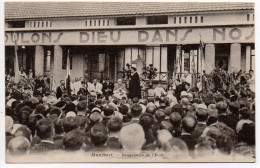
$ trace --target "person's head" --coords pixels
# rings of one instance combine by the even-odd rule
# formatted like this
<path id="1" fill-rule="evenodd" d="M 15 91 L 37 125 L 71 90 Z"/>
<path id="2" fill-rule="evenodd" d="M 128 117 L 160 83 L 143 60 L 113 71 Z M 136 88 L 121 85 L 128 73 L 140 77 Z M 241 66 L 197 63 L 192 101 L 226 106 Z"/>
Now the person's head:
<path id="1" fill-rule="evenodd" d="M 141 125 L 134 123 L 127 125 L 122 128 L 120 132 L 120 141 L 122 145 L 124 151 L 130 152 L 131 151 L 136 152 L 141 151 L 142 147 L 146 141 L 145 138 L 145 134 L 143 129 Z"/>
<path id="2" fill-rule="evenodd" d="M 15 137 L 22 136 L 26 138 L 30 141 L 32 140 L 32 135 L 31 131 L 27 126 L 23 125 L 24 126 L 19 127 L 14 134 Z"/>
<path id="3" fill-rule="evenodd" d="M 219 101 L 216 105 L 217 111 L 218 109 L 219 114 L 225 113 L 227 109 L 228 106 L 226 102 L 222 101 Z"/>
<path id="4" fill-rule="evenodd" d="M 184 158 L 188 156 L 188 148 L 186 144 L 182 139 L 178 138 L 171 138 L 171 139 L 165 142 L 162 146 L 163 151 L 166 152 L 166 157 L 170 159 Z"/>
<path id="5" fill-rule="evenodd" d="M 172 124 L 174 128 L 179 128 L 181 125 L 182 120 L 182 116 L 177 112 L 172 112 L 174 113 L 170 114 L 170 121 Z"/>
<path id="6" fill-rule="evenodd" d="M 118 84 L 122 84 L 122 79 L 120 78 L 117 80 Z"/>
<path id="7" fill-rule="evenodd" d="M 247 107 L 243 107 L 239 110 L 240 118 L 243 119 L 249 119 L 251 113 L 249 109 Z"/>
<path id="8" fill-rule="evenodd" d="M 239 137 L 240 136 L 242 141 L 247 143 L 249 145 L 255 145 L 255 123 L 245 123 L 244 125 L 243 123 L 242 129 L 239 133 Z"/>
<path id="9" fill-rule="evenodd" d="M 154 115 L 157 109 L 157 107 L 153 104 L 146 107 L 146 113 L 148 113 Z"/>
<path id="10" fill-rule="evenodd" d="M 82 147 L 84 140 L 84 132 L 82 132 L 82 131 L 78 129 L 75 129 L 65 134 L 64 138 L 63 136 L 63 141 L 64 149 L 70 151 L 74 151 L 78 150 Z"/>
<path id="11" fill-rule="evenodd" d="M 127 115 L 127 114 L 129 110 L 128 106 L 124 104 L 124 105 L 119 106 L 119 112 L 123 115 Z"/>
<path id="12" fill-rule="evenodd" d="M 63 80 L 61 80 L 60 83 L 61 85 L 65 85 L 65 81 Z"/>
<path id="13" fill-rule="evenodd" d="M 96 79 L 94 79 L 93 82 L 95 84 L 99 81 Z"/>
<path id="14" fill-rule="evenodd" d="M 233 144 L 234 145 L 232 141 L 231 137 L 225 134 L 221 134 L 216 140 L 217 149 L 222 153 L 225 154 L 230 154 L 233 148 Z"/>
<path id="15" fill-rule="evenodd" d="M 35 108 L 35 114 L 43 114 L 41 115 L 46 116 L 47 115 L 47 111 L 46 107 L 42 104 L 38 104 Z"/>
<path id="16" fill-rule="evenodd" d="M 195 146 L 195 155 L 200 157 L 204 157 L 209 155 L 209 154 L 213 155 L 214 154 L 214 150 L 216 147 L 216 140 L 208 136 L 204 137 L 206 138 L 202 138 L 198 140 L 198 142 Z"/>
<path id="17" fill-rule="evenodd" d="M 163 130 L 158 130 L 157 133 L 157 141 L 159 142 L 160 146 L 163 146 L 166 142 L 172 138 L 172 134 L 166 129 L 161 129 Z"/>
<path id="18" fill-rule="evenodd" d="M 133 67 L 131 67 L 131 70 L 133 73 L 137 71 L 137 68 Z"/>
<path id="19" fill-rule="evenodd" d="M 158 122 L 160 122 L 164 120 L 166 116 L 164 110 L 162 109 L 160 109 L 155 112 L 155 117 Z"/>
<path id="20" fill-rule="evenodd" d="M 54 107 L 50 110 L 49 115 L 57 115 L 55 116 L 60 117 L 62 112 L 60 108 Z"/>
<path id="21" fill-rule="evenodd" d="M 198 121 L 201 122 L 206 122 L 207 118 L 208 118 L 208 114 L 206 109 L 198 109 L 196 112 L 196 116 Z"/>
<path id="22" fill-rule="evenodd" d="M 106 143 L 108 137 L 106 128 L 102 123 L 98 123 L 94 125 L 90 130 L 90 138 L 92 142 L 95 146 L 99 146 L 105 144 L 105 141 Z"/>
<path id="23" fill-rule="evenodd" d="M 84 87 L 85 87 L 85 82 L 83 81 L 81 81 L 81 86 Z"/>
<path id="24" fill-rule="evenodd" d="M 108 120 L 107 127 L 110 133 L 111 132 L 116 132 L 120 131 L 123 126 L 123 124 L 122 119 L 121 119 L 118 117 L 112 117 L 112 118 Z"/>
<path id="25" fill-rule="evenodd" d="M 152 127 L 154 123 L 154 119 L 152 115 L 150 114 L 145 114 L 141 115 L 141 116 L 139 120 L 139 124 L 143 127 L 144 130 L 148 130 L 148 129 L 152 128 Z"/>
<path id="26" fill-rule="evenodd" d="M 162 86 L 162 84 L 161 83 L 157 83 L 159 84 L 156 86 L 161 88 Z"/>
<path id="27" fill-rule="evenodd" d="M 133 104 L 132 108 L 131 109 L 131 113 L 133 117 L 139 117 L 140 116 L 142 111 L 142 107 L 138 104 Z"/>
<path id="28" fill-rule="evenodd" d="M 113 106 L 109 104 L 109 105 L 106 106 L 103 111 L 104 111 L 104 115 L 106 116 L 110 116 L 114 114 L 114 110 L 115 110 Z"/>
<path id="29" fill-rule="evenodd" d="M 253 75 L 254 71 L 253 70 L 249 70 L 249 74 L 252 75 Z"/>
<path id="30" fill-rule="evenodd" d="M 80 101 L 77 105 L 77 107 L 76 105 L 77 113 L 81 112 L 82 113 L 86 114 L 87 104 L 84 102 Z"/>
<path id="31" fill-rule="evenodd" d="M 172 108 L 172 112 L 177 112 L 182 115 L 183 115 L 184 111 L 181 105 L 177 104 L 175 104 Z"/>
<path id="32" fill-rule="evenodd" d="M 184 85 L 186 90 L 189 90 L 190 86 L 190 84 L 186 82 L 185 83 Z"/>
<path id="33" fill-rule="evenodd" d="M 92 112 L 89 117 L 91 123 L 97 123 L 102 122 L 103 119 L 100 113 L 95 111 L 96 112 Z"/>
<path id="34" fill-rule="evenodd" d="M 42 119 L 38 121 L 37 120 L 36 127 L 37 135 L 38 135 L 40 139 L 45 140 L 52 139 L 54 134 L 54 124 L 51 120 L 47 118 L 44 118 Z"/>
<path id="35" fill-rule="evenodd" d="M 8 153 L 12 155 L 23 155 L 27 153 L 28 152 L 31 145 L 28 139 L 22 136 L 17 136 L 19 137 L 16 137 L 10 140 L 8 144 Z"/>
<path id="36" fill-rule="evenodd" d="M 65 117 L 63 121 L 63 129 L 65 133 L 66 131 L 66 133 L 73 130 L 74 129 L 78 128 L 77 118 L 75 117 L 71 117 L 73 116 L 69 117 Z"/>
<path id="37" fill-rule="evenodd" d="M 195 119 L 192 117 L 187 117 L 183 118 L 182 126 L 183 130 L 189 133 L 191 133 L 195 128 L 197 123 Z"/>

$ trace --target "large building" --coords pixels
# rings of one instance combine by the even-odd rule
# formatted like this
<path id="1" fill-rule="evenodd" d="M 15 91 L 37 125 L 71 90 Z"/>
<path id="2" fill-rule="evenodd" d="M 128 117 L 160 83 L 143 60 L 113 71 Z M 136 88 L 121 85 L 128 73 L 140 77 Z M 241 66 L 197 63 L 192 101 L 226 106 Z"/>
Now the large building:
<path id="1" fill-rule="evenodd" d="M 5 54 L 6 70 L 14 69 L 14 51 L 15 42 L 13 33 L 17 35 L 19 66 L 24 68 L 27 74 L 31 68 L 35 75 L 46 75 L 51 78 L 57 83 L 66 76 L 66 60 L 68 53 L 71 59 L 71 78 L 79 77 L 115 80 L 120 77 L 120 71 L 128 63 L 136 67 L 141 74 L 143 66 L 152 64 L 159 70 L 156 80 L 167 81 L 173 77 L 174 71 L 178 74 L 191 73 L 194 67 L 197 74 L 204 69 L 209 73 L 217 66 L 231 72 L 241 69 L 247 71 L 254 68 L 255 59 L 254 50 L 255 37 L 254 32 L 254 3 L 225 3 L 221 2 L 209 3 L 195 3 L 143 2 L 47 2 L 5 2 Z M 204 41 L 203 58 L 200 49 L 200 41 Z"/>

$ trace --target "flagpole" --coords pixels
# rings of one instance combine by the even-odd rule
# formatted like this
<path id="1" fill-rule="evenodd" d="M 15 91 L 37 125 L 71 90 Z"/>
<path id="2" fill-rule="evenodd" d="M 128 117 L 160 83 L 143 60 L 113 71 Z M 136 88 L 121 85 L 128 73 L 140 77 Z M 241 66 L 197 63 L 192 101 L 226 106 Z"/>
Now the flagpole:
<path id="1" fill-rule="evenodd" d="M 69 50 L 68 48 L 67 61 L 67 69 L 66 67 L 67 71 L 67 82 L 65 83 L 67 83 L 66 87 L 68 95 L 71 95 L 70 80 L 70 57 Z"/>
<path id="2" fill-rule="evenodd" d="M 17 83 L 20 81 L 20 72 L 19 67 L 18 52 L 17 38 L 17 34 L 14 32 L 13 36 L 15 45 L 15 58 L 14 62 L 15 60 L 14 70 L 15 74 L 15 78 L 14 82 Z"/>

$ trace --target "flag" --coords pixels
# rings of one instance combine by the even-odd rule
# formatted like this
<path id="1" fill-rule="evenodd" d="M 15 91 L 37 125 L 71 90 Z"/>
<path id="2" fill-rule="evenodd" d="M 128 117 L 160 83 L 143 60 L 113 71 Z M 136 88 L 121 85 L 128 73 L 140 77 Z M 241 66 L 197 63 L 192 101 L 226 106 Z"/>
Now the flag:
<path id="1" fill-rule="evenodd" d="M 18 51 L 17 38 L 17 34 L 15 33 L 13 34 L 15 45 L 15 67 L 14 65 L 15 73 L 15 81 L 13 82 L 18 83 L 20 80 L 20 76 L 21 74 L 19 68 L 18 55 Z"/>
<path id="2" fill-rule="evenodd" d="M 67 64 L 66 69 L 67 73 L 66 80 L 66 88 L 68 95 L 71 95 L 71 91 L 70 80 L 70 58 L 69 51 L 68 49 L 67 60 Z"/>

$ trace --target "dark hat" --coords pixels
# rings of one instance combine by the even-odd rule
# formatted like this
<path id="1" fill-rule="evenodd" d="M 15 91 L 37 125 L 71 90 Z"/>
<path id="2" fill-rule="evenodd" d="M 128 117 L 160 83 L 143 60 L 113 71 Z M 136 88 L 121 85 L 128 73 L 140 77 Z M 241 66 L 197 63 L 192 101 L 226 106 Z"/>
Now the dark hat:
<path id="1" fill-rule="evenodd" d="M 90 130 L 90 137 L 93 144 L 97 146 L 101 145 L 105 143 L 108 137 L 106 128 L 103 124 L 99 123 L 97 124 L 95 124 Z"/>
<path id="2" fill-rule="evenodd" d="M 76 117 L 65 117 L 63 121 L 63 128 L 65 132 L 68 132 L 78 127 L 78 121 Z"/>
<path id="3" fill-rule="evenodd" d="M 109 131 L 114 132 L 116 132 L 120 130 L 123 126 L 123 124 L 122 119 L 121 119 L 118 117 L 112 117 L 112 118 L 108 120 L 107 126 Z"/>
<path id="4" fill-rule="evenodd" d="M 159 121 L 160 121 L 164 120 L 166 116 L 164 110 L 162 109 L 160 109 L 156 111 L 155 114 L 155 118 Z"/>
<path id="5" fill-rule="evenodd" d="M 154 119 L 152 115 L 150 114 L 145 114 L 141 115 L 141 116 L 139 120 L 139 124 L 143 127 L 144 130 L 148 130 L 148 129 L 152 128 L 152 127 L 154 123 Z"/>

